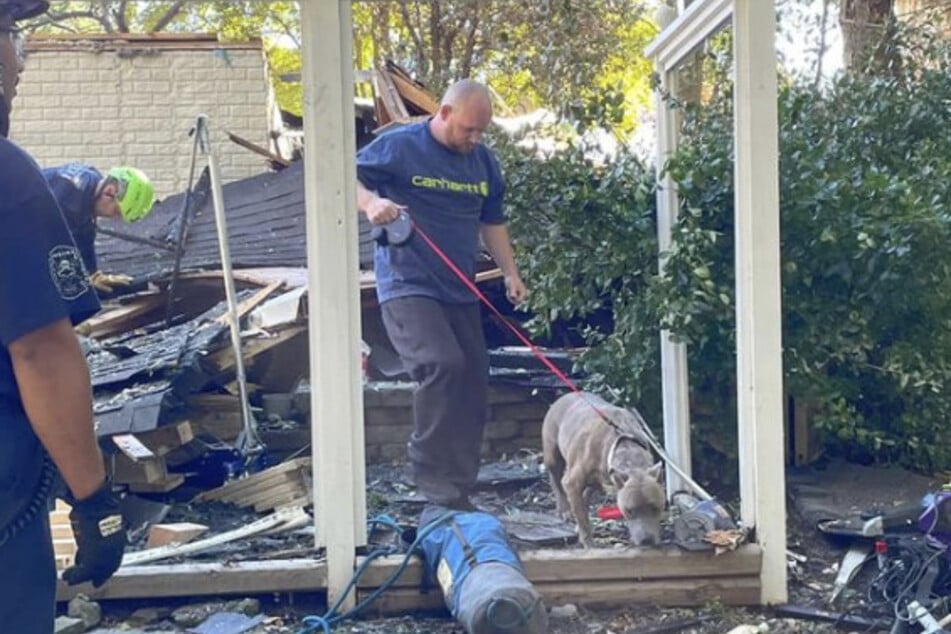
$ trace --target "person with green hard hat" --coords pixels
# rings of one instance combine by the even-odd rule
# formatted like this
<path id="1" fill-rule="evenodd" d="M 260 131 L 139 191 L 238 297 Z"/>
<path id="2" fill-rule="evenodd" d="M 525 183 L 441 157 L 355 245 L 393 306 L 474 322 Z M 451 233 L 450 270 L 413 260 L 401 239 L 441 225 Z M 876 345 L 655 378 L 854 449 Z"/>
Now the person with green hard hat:
<path id="1" fill-rule="evenodd" d="M 95 249 L 95 241 L 97 230 L 97 218 L 120 218 L 129 223 L 139 221 L 150 213 L 154 202 L 154 189 L 148 177 L 140 170 L 133 167 L 113 167 L 105 175 L 90 165 L 76 162 L 44 169 L 43 174 L 59 204 L 81 255 L 91 283 L 99 292 L 110 294 L 117 286 L 128 286 L 133 280 L 127 275 L 102 273 L 99 269 Z"/>

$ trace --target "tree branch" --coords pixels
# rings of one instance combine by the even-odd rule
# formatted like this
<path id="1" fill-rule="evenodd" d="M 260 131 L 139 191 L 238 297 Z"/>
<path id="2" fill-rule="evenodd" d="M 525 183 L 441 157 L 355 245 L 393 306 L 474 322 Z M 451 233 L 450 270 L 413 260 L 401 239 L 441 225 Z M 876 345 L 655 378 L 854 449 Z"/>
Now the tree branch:
<path id="1" fill-rule="evenodd" d="M 473 63 L 475 44 L 480 22 L 480 17 L 479 5 L 474 6 L 474 14 L 471 18 L 469 27 L 466 33 L 466 38 L 463 55 L 461 62 L 461 77 L 466 78 L 471 77 Z"/>
<path id="2" fill-rule="evenodd" d="M 300 39 L 296 34 L 292 26 L 286 22 L 283 18 L 275 14 L 270 17 L 284 30 L 286 36 L 290 38 L 298 49 L 300 49 L 302 45 Z M 180 2 L 177 4 L 184 4 L 184 2 Z"/>
<path id="3" fill-rule="evenodd" d="M 420 35 L 418 29 L 414 28 L 413 21 L 409 13 L 407 5 L 407 0 L 400 1 L 400 8 L 404 24 L 410 35 L 416 49 L 415 54 L 417 62 L 417 72 L 425 74 L 427 70 L 426 65 L 427 61 L 426 57 L 425 48 Z M 419 17 L 419 3 L 416 1 L 416 13 L 418 19 Z"/>
<path id="4" fill-rule="evenodd" d="M 30 32 L 34 32 L 41 27 L 45 26 L 49 26 L 61 29 L 68 32 L 76 32 L 76 29 L 64 23 L 75 19 L 90 19 L 100 24 L 108 32 L 110 32 L 108 21 L 104 20 L 101 15 L 98 14 L 91 9 L 81 11 L 72 11 L 60 13 L 48 13 L 30 24 Z"/>
<path id="5" fill-rule="evenodd" d="M 180 14 L 186 3 L 186 0 L 177 0 L 162 16 L 150 30 L 151 33 L 161 32 L 169 24 Z M 299 48 L 299 43 L 295 41 Z"/>

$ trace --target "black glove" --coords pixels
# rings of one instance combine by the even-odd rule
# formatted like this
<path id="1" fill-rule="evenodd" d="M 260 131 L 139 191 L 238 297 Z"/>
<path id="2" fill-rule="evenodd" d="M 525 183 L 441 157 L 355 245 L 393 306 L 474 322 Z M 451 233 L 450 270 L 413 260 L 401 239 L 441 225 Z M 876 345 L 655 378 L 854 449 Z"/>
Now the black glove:
<path id="1" fill-rule="evenodd" d="M 112 493 L 110 484 L 107 480 L 95 493 L 83 500 L 75 502 L 70 514 L 70 518 L 77 545 L 77 552 L 74 565 L 63 572 L 62 579 L 71 585 L 76 585 L 90 580 L 97 588 L 105 583 L 120 566 L 126 543 L 126 535 L 118 501 Z"/>

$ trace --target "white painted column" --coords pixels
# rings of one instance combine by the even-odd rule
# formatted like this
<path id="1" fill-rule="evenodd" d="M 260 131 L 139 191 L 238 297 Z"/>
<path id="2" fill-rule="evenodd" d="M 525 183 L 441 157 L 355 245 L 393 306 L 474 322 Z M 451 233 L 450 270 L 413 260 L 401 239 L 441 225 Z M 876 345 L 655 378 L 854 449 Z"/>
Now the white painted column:
<path id="1" fill-rule="evenodd" d="M 672 341 L 668 331 L 661 331 L 662 402 L 663 410 L 664 449 L 685 474 L 691 475 L 691 460 L 688 364 L 686 346 Z M 679 214 L 679 199 L 673 179 L 666 175 L 660 177 L 666 161 L 678 146 L 679 130 L 679 114 L 671 109 L 663 96 L 665 92 L 676 94 L 676 71 L 659 69 L 661 76 L 661 87 L 655 96 L 657 119 L 657 138 L 656 167 L 659 185 L 657 192 L 657 225 L 660 256 L 659 267 L 663 268 L 672 240 L 672 230 Z M 675 492 L 688 487 L 677 473 L 667 466 L 665 477 L 668 498 Z"/>
<path id="2" fill-rule="evenodd" d="M 742 523 L 756 528 L 756 541 L 764 548 L 762 602 L 773 604 L 787 601 L 785 488 L 783 438 L 783 378 L 782 369 L 778 154 L 777 65 L 775 46 L 775 3 L 761 0 L 736 0 L 734 4 L 735 110 L 735 165 L 738 425 Z"/>
<path id="3" fill-rule="evenodd" d="M 336 602 L 353 574 L 357 546 L 366 544 L 365 509 L 365 473 L 360 355 L 360 317 L 358 271 L 358 226 L 355 197 L 355 147 L 351 11 L 349 0 L 301 0 L 305 148 L 304 173 L 306 188 L 306 229 L 308 258 L 309 344 L 311 379 L 311 414 L 315 483 L 316 545 L 325 547 L 328 573 L 328 603 Z M 344 610 L 355 603 L 352 594 L 343 606 Z"/>

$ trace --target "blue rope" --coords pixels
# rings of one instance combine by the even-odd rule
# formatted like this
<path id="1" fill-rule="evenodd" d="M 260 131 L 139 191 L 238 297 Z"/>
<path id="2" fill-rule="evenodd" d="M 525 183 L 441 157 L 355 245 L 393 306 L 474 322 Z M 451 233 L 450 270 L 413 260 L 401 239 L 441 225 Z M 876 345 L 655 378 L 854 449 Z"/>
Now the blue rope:
<path id="1" fill-rule="evenodd" d="M 302 618 L 303 628 L 296 634 L 313 634 L 319 631 L 330 634 L 333 627 L 344 621 L 354 617 L 391 587 L 404 572 L 423 539 L 445 522 L 453 517 L 457 512 L 449 511 L 431 522 L 418 532 L 416 538 L 408 548 L 400 565 L 387 580 L 363 600 L 345 613 L 337 614 L 340 606 L 355 586 L 372 561 L 395 553 L 397 548 L 393 546 L 375 549 L 369 553 L 364 561 L 358 568 L 335 604 L 323 616 L 311 615 Z M 377 526 L 393 529 L 402 537 L 404 531 L 390 516 L 381 515 L 367 521 L 371 532 Z"/>

